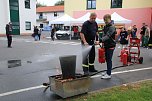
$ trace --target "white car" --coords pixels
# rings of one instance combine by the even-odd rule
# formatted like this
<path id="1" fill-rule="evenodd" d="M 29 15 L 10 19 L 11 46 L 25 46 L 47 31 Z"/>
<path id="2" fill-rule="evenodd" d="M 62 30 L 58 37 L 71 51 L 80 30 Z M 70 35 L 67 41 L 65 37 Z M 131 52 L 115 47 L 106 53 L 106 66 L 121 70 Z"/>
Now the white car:
<path id="1" fill-rule="evenodd" d="M 70 31 L 60 30 L 55 33 L 56 37 L 56 38 L 60 40 L 61 39 L 70 39 L 71 36 L 69 35 L 73 35 L 73 31 Z"/>

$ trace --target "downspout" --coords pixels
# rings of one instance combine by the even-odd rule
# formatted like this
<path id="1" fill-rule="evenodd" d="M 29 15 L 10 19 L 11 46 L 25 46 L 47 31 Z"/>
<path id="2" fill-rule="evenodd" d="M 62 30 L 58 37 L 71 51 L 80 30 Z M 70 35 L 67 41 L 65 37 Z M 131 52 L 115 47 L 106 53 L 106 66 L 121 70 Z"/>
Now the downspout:
<path id="1" fill-rule="evenodd" d="M 151 15 L 150 26 L 150 30 L 152 30 L 152 7 L 151 9 Z"/>
<path id="2" fill-rule="evenodd" d="M 152 36 L 152 7 L 151 9 L 151 14 L 150 27 L 150 36 Z"/>

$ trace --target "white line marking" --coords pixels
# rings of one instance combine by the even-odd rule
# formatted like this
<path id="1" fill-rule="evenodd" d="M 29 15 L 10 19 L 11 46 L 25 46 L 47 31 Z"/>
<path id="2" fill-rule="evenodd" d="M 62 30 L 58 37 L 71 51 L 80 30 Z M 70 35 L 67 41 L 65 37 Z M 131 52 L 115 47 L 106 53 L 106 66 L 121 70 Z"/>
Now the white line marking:
<path id="1" fill-rule="evenodd" d="M 32 87 L 23 89 L 17 90 L 12 91 L 0 94 L 0 97 L 6 96 L 19 93 L 31 90 L 42 88 L 45 86 L 41 85 L 40 86 Z"/>
<path id="2" fill-rule="evenodd" d="M 144 68 L 131 70 L 120 71 L 118 72 L 114 72 L 111 74 L 118 74 L 127 73 L 139 71 L 147 70 L 152 69 L 152 67 L 147 67 L 149 68 Z M 90 77 L 93 78 L 101 77 L 101 75 L 96 75 L 94 76 Z"/>
<path id="3" fill-rule="evenodd" d="M 72 45 L 80 45 L 80 43 L 76 43 L 78 44 L 69 44 Z"/>
<path id="4" fill-rule="evenodd" d="M 112 74 L 119 74 L 131 72 L 140 71 L 152 69 L 152 67 L 147 67 L 149 68 L 143 68 L 139 69 L 129 70 L 117 72 L 113 72 Z"/>
<path id="5" fill-rule="evenodd" d="M 27 41 L 24 42 L 33 42 L 31 41 L 25 40 Z"/>
<path id="6" fill-rule="evenodd" d="M 19 93 L 32 90 L 42 88 L 46 86 L 41 85 L 40 86 L 32 87 L 23 89 L 17 90 L 12 91 L 0 94 L 0 97 L 6 96 Z M 131 70 L 127 70 L 118 72 L 114 72 L 111 74 L 119 74 L 126 73 L 139 71 L 148 70 L 152 69 L 152 67 L 148 67 L 146 68 L 137 69 Z M 94 76 L 90 77 L 93 78 L 101 77 L 101 75 L 96 75 Z"/>
<path id="7" fill-rule="evenodd" d="M 50 42 L 41 41 L 40 43 L 48 43 L 49 45 Z"/>

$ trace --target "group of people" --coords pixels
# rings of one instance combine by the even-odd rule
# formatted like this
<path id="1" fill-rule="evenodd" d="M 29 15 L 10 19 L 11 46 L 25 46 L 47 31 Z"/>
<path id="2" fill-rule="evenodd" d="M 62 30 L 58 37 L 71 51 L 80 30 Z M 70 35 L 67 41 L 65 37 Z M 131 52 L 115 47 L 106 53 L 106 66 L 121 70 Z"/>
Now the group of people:
<path id="1" fill-rule="evenodd" d="M 102 36 L 101 37 L 98 33 L 98 26 L 95 20 L 97 16 L 96 13 L 91 13 L 90 16 L 89 20 L 85 21 L 82 26 L 82 28 L 80 32 L 80 36 L 83 49 L 87 46 L 91 46 L 91 49 L 87 56 L 83 55 L 82 67 L 85 75 L 89 75 L 90 72 L 97 72 L 97 71 L 94 66 L 95 56 L 95 45 L 98 45 L 102 43 L 102 44 L 105 49 L 105 57 L 107 65 L 107 71 L 102 75 L 102 79 L 109 79 L 111 78 L 112 62 L 113 53 L 115 49 L 116 45 L 115 37 L 116 33 L 116 29 L 114 25 L 114 21 L 112 20 L 111 19 L 111 15 L 109 14 L 104 15 L 103 20 L 104 18 L 105 25 L 103 28 Z M 144 22 L 140 33 L 141 35 L 142 45 L 140 46 L 147 47 L 149 44 L 151 48 L 152 46 L 152 35 L 150 35 L 150 30 L 146 24 Z M 135 38 L 137 37 L 136 32 L 137 34 L 137 29 L 135 24 L 130 31 L 131 32 L 125 31 L 127 30 L 123 27 L 121 28 L 120 35 L 120 43 L 124 45 L 124 44 L 128 44 L 128 36 Z M 6 33 L 8 41 L 8 48 L 11 48 L 12 38 L 12 24 L 11 22 L 7 24 L 6 25 Z M 40 40 L 42 29 L 38 29 L 37 25 L 36 27 L 35 25 L 34 30 L 33 36 L 35 39 L 35 41 Z M 56 31 L 56 29 L 54 28 L 52 28 L 51 33 L 51 38 L 54 42 L 54 35 Z"/>
<path id="2" fill-rule="evenodd" d="M 42 28 L 38 28 L 37 26 L 34 26 L 34 30 L 32 36 L 33 36 L 35 41 L 38 41 L 39 39 L 39 42 L 41 38 Z"/>
<path id="3" fill-rule="evenodd" d="M 103 20 L 104 18 L 105 25 L 102 30 L 102 34 L 100 36 L 98 32 L 98 28 L 99 29 L 97 24 L 96 21 L 95 22 L 97 16 L 96 13 L 91 13 L 89 20 L 85 21 L 82 26 L 82 28 L 80 34 L 81 41 L 83 49 L 84 49 L 85 46 L 91 46 L 91 49 L 88 55 L 83 55 L 82 67 L 85 75 L 89 75 L 90 72 L 97 72 L 97 71 L 94 66 L 95 56 L 95 44 L 97 45 L 101 43 L 102 43 L 104 48 L 105 48 L 105 57 L 107 65 L 107 69 L 106 73 L 103 73 L 102 78 L 103 79 L 107 79 L 111 78 L 112 62 L 113 53 L 115 49 L 116 45 L 115 36 L 117 32 L 116 33 L 116 29 L 114 25 L 114 21 L 112 20 L 111 19 L 111 15 L 108 14 L 104 15 Z M 137 38 L 137 29 L 136 25 L 134 25 L 129 29 L 127 31 L 125 27 L 120 28 L 120 34 L 119 41 L 121 45 L 122 43 L 122 47 L 123 49 L 123 45 L 128 45 L 128 40 L 131 38 Z M 140 36 L 141 34 L 141 46 L 143 47 L 147 47 L 152 48 L 152 35 L 150 35 L 150 30 L 148 26 L 144 23 L 141 29 Z"/>
<path id="4" fill-rule="evenodd" d="M 147 48 L 149 46 L 150 47 L 152 47 L 148 45 L 152 44 L 151 40 L 152 42 L 152 37 L 151 39 L 152 36 L 150 34 L 150 28 L 147 26 L 149 25 L 147 25 L 144 23 L 143 22 L 140 34 L 141 36 L 141 40 L 142 42 L 141 47 L 143 47 Z"/>
<path id="5" fill-rule="evenodd" d="M 119 40 L 119 41 L 122 46 L 123 49 L 125 44 L 125 47 L 127 47 L 129 39 L 130 38 L 137 38 L 137 30 L 136 25 L 133 25 L 131 29 L 130 27 L 127 31 L 125 27 L 121 27 L 120 29 L 120 33 L 119 36 L 120 36 L 118 40 Z"/>
<path id="6" fill-rule="evenodd" d="M 120 28 L 120 34 L 119 41 L 122 46 L 122 48 L 125 44 L 127 47 L 129 38 L 137 38 L 137 29 L 135 24 L 131 29 L 130 27 L 127 31 L 125 27 Z M 149 46 L 151 43 L 152 39 L 149 37 L 152 37 L 150 34 L 150 28 L 148 26 L 148 24 L 147 26 L 144 22 L 140 32 L 141 40 L 141 47 L 145 47 L 146 48 L 151 47 Z"/>
<path id="7" fill-rule="evenodd" d="M 98 26 L 95 20 L 97 16 L 96 13 L 91 13 L 90 16 L 89 20 L 85 21 L 82 26 L 82 28 L 80 34 L 82 46 L 83 48 L 89 45 L 90 47 L 91 45 L 91 49 L 88 55 L 87 56 L 83 55 L 82 67 L 85 75 L 89 75 L 90 72 L 97 72 L 97 71 L 94 66 L 95 56 L 95 45 L 93 44 L 99 45 L 97 44 L 103 43 L 103 47 L 105 48 L 105 54 L 107 66 L 107 71 L 102 75 L 102 79 L 109 79 L 111 78 L 112 62 L 113 53 L 115 49 L 116 44 L 115 39 L 116 29 L 114 25 L 114 23 L 111 19 L 111 15 L 109 14 L 104 15 L 103 19 L 104 19 L 105 24 L 106 24 L 103 29 L 103 33 L 102 37 L 99 37 L 98 30 Z"/>
<path id="8" fill-rule="evenodd" d="M 42 28 L 38 28 L 38 26 L 34 26 L 34 30 L 32 36 L 32 38 L 33 36 L 35 41 L 40 41 L 42 32 Z M 53 42 L 55 39 L 54 37 L 56 30 L 55 26 L 54 28 L 51 29 L 51 34 L 50 35 Z"/>

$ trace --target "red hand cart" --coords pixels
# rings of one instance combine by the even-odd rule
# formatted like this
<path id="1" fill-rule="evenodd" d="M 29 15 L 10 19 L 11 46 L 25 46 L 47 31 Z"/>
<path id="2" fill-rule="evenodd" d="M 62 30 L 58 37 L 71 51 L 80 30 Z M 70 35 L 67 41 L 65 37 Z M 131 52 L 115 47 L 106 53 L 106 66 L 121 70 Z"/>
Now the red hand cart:
<path id="1" fill-rule="evenodd" d="M 142 64 L 143 62 L 143 57 L 140 57 L 140 39 L 136 38 L 130 38 L 129 45 L 128 50 L 129 48 L 128 61 L 129 62 L 130 62 Z M 135 50 L 136 48 L 136 52 Z M 133 50 L 134 50 L 134 51 L 133 52 Z M 135 61 L 132 61 L 133 60 Z"/>

